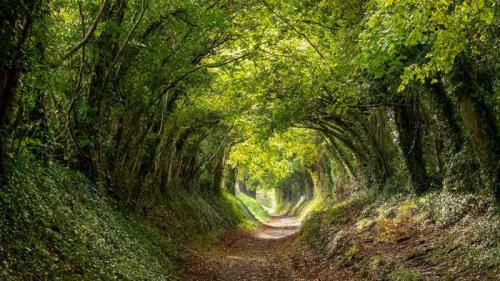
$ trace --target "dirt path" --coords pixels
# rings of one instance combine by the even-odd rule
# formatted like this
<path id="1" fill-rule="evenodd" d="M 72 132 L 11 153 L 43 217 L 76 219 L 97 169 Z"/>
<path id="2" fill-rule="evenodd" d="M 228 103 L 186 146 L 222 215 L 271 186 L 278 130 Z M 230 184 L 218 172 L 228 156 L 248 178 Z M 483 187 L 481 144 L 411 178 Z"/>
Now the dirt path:
<path id="1" fill-rule="evenodd" d="M 307 280 L 300 277 L 294 270 L 292 264 L 293 264 L 290 256 L 295 236 L 300 224 L 295 218 L 275 216 L 269 219 L 271 220 L 256 231 L 251 233 L 238 231 L 228 232 L 218 245 L 202 251 L 193 251 L 189 260 L 184 280 L 190 281 L 215 280 L 241 281 L 252 280 L 260 281 L 263 280 L 269 281 L 280 280 Z"/>

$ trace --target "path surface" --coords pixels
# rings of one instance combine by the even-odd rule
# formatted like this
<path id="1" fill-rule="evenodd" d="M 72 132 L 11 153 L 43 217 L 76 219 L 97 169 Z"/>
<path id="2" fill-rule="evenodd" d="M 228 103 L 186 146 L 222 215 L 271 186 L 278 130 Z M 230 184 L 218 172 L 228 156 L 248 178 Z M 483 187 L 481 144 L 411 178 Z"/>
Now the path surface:
<path id="1" fill-rule="evenodd" d="M 240 281 L 253 280 L 257 281 L 294 280 L 307 280 L 299 277 L 298 273 L 294 271 L 290 255 L 295 236 L 300 224 L 294 217 L 272 216 L 269 221 L 256 231 L 251 233 L 238 231 L 228 232 L 219 244 L 206 250 L 192 252 L 187 268 L 184 280 L 189 281 L 215 280 Z"/>

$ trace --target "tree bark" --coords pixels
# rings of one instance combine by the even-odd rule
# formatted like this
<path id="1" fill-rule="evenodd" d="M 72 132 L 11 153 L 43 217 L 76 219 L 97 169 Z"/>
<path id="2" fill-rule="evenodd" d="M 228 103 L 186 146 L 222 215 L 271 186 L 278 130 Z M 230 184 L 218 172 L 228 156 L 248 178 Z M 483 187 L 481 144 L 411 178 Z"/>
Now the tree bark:
<path id="1" fill-rule="evenodd" d="M 418 112 L 418 97 L 414 95 L 412 97 L 399 97 L 401 103 L 405 102 L 405 98 L 407 99 L 407 106 L 398 106 L 394 107 L 395 121 L 398 133 L 400 147 L 410 176 L 410 180 L 415 193 L 418 195 L 425 193 L 429 188 L 429 184 L 422 152 L 422 131 L 419 113 Z"/>
<path id="2" fill-rule="evenodd" d="M 444 125 L 445 134 L 451 146 L 451 152 L 455 153 L 459 152 L 462 146 L 463 142 L 463 138 L 462 131 L 460 127 L 459 121 L 456 116 L 457 112 L 453 103 L 449 96 L 448 96 L 444 87 L 442 84 L 438 83 L 431 86 L 431 91 L 430 96 L 434 106 Z"/>
<path id="3" fill-rule="evenodd" d="M 225 188 L 230 194 L 235 195 L 236 193 L 235 187 L 236 183 L 236 178 L 237 172 L 236 168 L 231 167 L 227 167 L 226 170 L 225 184 Z"/>
<path id="4" fill-rule="evenodd" d="M 479 158 L 482 169 L 482 173 L 488 188 L 492 190 L 495 196 L 497 202 L 500 202 L 500 145 L 498 134 L 498 130 L 495 123 L 495 119 L 490 110 L 484 102 L 473 95 L 474 89 L 463 82 L 455 91 L 459 113 L 467 130 L 471 142 Z"/>
<path id="5" fill-rule="evenodd" d="M 308 200 L 312 200 L 314 196 L 314 181 L 309 171 L 305 171 L 303 177 L 304 175 L 304 192 L 305 200 L 310 201 Z"/>
<path id="6" fill-rule="evenodd" d="M 19 77 L 22 71 L 22 67 L 25 59 L 23 50 L 33 23 L 33 18 L 39 5 L 39 0 L 25 0 L 23 1 L 8 1 L 7 7 L 2 7 L 0 14 L 1 21 L 9 23 L 1 27 L 0 38 L 0 175 L 4 175 L 4 164 L 6 152 L 6 139 L 8 135 L 9 116 L 12 110 L 18 84 Z"/>
<path id="7" fill-rule="evenodd" d="M 249 189 L 247 186 L 247 185 L 246 181 L 243 180 L 238 182 L 238 190 L 248 196 L 255 199 L 256 197 L 256 190 L 254 189 Z"/>

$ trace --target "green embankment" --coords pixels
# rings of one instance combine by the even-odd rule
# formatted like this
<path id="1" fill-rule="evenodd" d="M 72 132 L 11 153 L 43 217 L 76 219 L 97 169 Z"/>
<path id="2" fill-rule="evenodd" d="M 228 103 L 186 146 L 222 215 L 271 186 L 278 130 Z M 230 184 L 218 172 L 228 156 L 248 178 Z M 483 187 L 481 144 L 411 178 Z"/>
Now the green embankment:
<path id="1" fill-rule="evenodd" d="M 17 162 L 14 168 L 10 167 L 8 185 L 2 187 L 0 197 L 0 280 L 175 280 L 178 273 L 176 265 L 182 258 L 182 249 L 191 243 L 208 243 L 224 229 L 231 226 L 254 226 L 256 222 L 247 220 L 247 215 L 241 211 L 240 202 L 235 198 L 226 194 L 221 198 L 210 198 L 184 193 L 178 193 L 169 205 L 160 205 L 152 210 L 145 218 L 122 212 L 113 200 L 81 174 L 55 164 L 49 165 L 25 162 Z"/>
<path id="2" fill-rule="evenodd" d="M 317 211 L 323 209 L 323 200 L 320 196 L 316 196 L 310 200 L 306 200 L 302 198 L 295 202 L 280 202 L 274 211 L 279 214 L 297 217 L 302 222 L 306 216 L 311 212 Z"/>
<path id="3" fill-rule="evenodd" d="M 434 192 L 421 197 L 397 195 L 384 197 L 363 193 L 340 202 L 332 203 L 328 208 L 308 214 L 300 233 L 301 239 L 315 258 L 327 262 L 319 271 L 324 275 L 332 274 L 326 268 L 342 276 L 349 276 L 357 280 L 495 280 L 500 277 L 500 232 L 499 215 L 495 210 L 495 204 L 491 199 L 475 195 L 464 195 Z M 305 253 L 299 251 L 297 255 L 300 259 Z"/>
<path id="4" fill-rule="evenodd" d="M 246 207 L 251 213 L 258 221 L 263 222 L 267 220 L 269 216 L 268 212 L 254 199 L 244 194 L 244 193 L 239 192 L 236 194 L 236 198 L 246 206 Z"/>

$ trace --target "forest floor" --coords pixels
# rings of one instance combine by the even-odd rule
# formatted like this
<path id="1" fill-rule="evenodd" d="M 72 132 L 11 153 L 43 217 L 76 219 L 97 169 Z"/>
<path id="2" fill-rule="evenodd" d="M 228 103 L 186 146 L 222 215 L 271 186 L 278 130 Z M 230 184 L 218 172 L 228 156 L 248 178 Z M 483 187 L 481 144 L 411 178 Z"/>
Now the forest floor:
<path id="1" fill-rule="evenodd" d="M 311 280 L 301 276 L 293 267 L 292 255 L 297 232 L 301 224 L 293 217 L 279 216 L 271 216 L 269 221 L 253 232 L 248 232 L 237 230 L 230 231 L 224 235 L 216 245 L 208 248 L 191 250 L 184 279 L 188 281 L 213 280 L 226 280 L 230 281 L 241 280 L 252 280 L 257 281 L 266 280 Z"/>
<path id="2" fill-rule="evenodd" d="M 252 233 L 239 230 L 229 231 L 214 245 L 192 249 L 188 252 L 187 264 L 183 280 L 192 281 L 228 280 L 233 281 L 289 281 L 378 280 L 401 281 L 434 280 L 500 280 L 499 240 L 500 226 L 498 218 L 490 204 L 479 197 L 442 194 L 430 194 L 424 197 L 375 201 L 363 197 L 338 203 L 306 220 L 301 226 L 294 217 L 271 217 L 267 223 Z"/>

